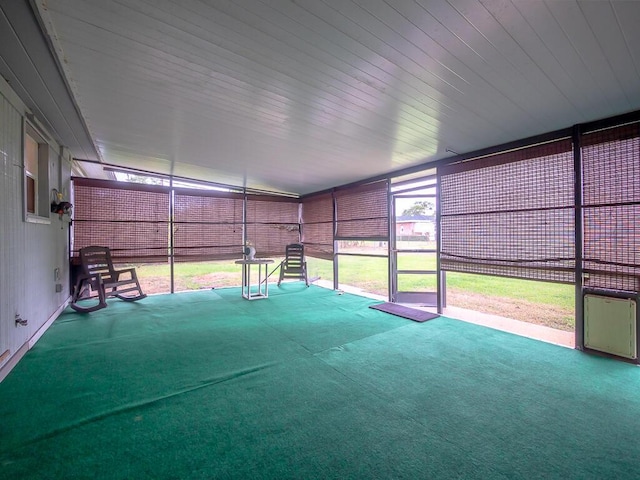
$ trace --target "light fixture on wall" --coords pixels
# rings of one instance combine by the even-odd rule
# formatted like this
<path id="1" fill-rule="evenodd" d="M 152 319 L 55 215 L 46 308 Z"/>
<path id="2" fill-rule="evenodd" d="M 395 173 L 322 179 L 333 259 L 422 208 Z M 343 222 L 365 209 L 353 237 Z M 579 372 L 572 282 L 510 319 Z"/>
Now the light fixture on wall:
<path id="1" fill-rule="evenodd" d="M 64 193 L 59 192 L 57 189 L 52 189 L 51 196 L 51 212 L 59 215 L 61 221 L 64 215 L 68 215 L 71 217 L 73 205 L 69 202 L 64 200 Z"/>

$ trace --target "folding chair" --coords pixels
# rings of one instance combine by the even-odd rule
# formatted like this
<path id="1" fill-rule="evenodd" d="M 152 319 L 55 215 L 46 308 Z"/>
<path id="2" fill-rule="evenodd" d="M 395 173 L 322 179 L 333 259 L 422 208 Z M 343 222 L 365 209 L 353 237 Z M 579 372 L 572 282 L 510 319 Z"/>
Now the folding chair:
<path id="1" fill-rule="evenodd" d="M 108 247 L 92 246 L 80 249 L 81 272 L 76 280 L 70 305 L 75 310 L 82 313 L 89 313 L 107 307 L 106 298 L 115 297 L 125 301 L 136 301 L 146 297 L 142 290 L 138 280 L 135 268 L 131 268 L 116 270 L 113 265 L 111 254 Z M 77 302 L 82 300 L 97 299 L 96 304 L 86 306 Z"/>

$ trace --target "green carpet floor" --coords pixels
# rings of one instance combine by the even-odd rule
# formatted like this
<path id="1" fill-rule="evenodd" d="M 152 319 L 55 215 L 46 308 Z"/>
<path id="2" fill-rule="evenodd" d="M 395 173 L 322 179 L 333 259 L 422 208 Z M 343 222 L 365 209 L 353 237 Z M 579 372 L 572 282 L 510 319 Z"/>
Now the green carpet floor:
<path id="1" fill-rule="evenodd" d="M 373 300 L 295 283 L 271 288 L 269 300 L 244 301 L 236 288 L 149 297 L 135 304 L 112 300 L 108 308 L 88 315 L 64 313 L 0 386 L 0 479 L 88 478 L 139 479 L 395 479 L 636 478 L 640 477 L 640 371 L 637 367 L 442 317 L 420 324 L 367 308 Z"/>

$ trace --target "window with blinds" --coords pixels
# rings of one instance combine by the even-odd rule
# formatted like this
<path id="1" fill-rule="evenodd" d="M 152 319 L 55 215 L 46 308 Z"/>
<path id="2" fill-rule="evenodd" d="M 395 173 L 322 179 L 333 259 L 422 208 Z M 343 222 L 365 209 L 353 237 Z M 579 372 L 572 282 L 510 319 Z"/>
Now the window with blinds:
<path id="1" fill-rule="evenodd" d="M 388 240 L 389 234 L 388 201 L 388 183 L 386 180 L 335 191 L 336 209 L 336 239 L 355 239 Z"/>
<path id="2" fill-rule="evenodd" d="M 258 256 L 284 256 L 286 245 L 300 242 L 300 235 L 299 200 L 295 199 L 267 196 L 248 195 L 246 206 L 246 238 L 256 250 Z"/>
<path id="3" fill-rule="evenodd" d="M 79 256 L 80 248 L 94 245 L 110 247 L 115 262 L 145 262 L 166 261 L 168 257 L 169 239 L 169 206 L 170 192 L 168 187 L 79 178 L 73 178 L 74 190 L 73 239 L 72 256 Z"/>
<path id="4" fill-rule="evenodd" d="M 441 209 L 441 236 L 440 257 L 442 270 L 504 276 L 567 283 L 575 282 L 575 248 L 574 165 L 571 140 L 566 139 L 438 168 Z"/>
<path id="5" fill-rule="evenodd" d="M 333 228 L 334 214 L 333 198 L 331 193 L 308 196 L 302 199 L 302 213 L 301 217 L 302 225 L 302 240 L 305 246 L 305 253 L 307 256 L 330 260 L 333 260 L 334 250 L 334 232 Z"/>
<path id="6" fill-rule="evenodd" d="M 582 135 L 581 143 L 583 197 L 583 260 L 584 286 L 591 288 L 639 292 L 640 266 L 640 124 L 636 123 Z"/>
<path id="7" fill-rule="evenodd" d="M 239 258 L 242 254 L 243 242 L 243 206 L 244 200 L 242 194 L 190 189 L 176 188 L 174 192 L 174 257 L 176 261 L 184 262 Z"/>

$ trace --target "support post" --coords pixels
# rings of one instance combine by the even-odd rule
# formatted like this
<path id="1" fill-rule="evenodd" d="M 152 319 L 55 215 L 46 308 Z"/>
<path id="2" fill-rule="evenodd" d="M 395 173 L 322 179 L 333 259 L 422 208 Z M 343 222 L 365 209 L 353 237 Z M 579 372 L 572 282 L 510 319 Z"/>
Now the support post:
<path id="1" fill-rule="evenodd" d="M 443 277 L 443 273 L 441 269 L 440 255 L 441 253 L 441 198 L 440 189 L 441 181 L 440 168 L 437 169 L 436 196 L 436 226 L 435 230 L 436 244 L 436 280 L 437 284 L 436 291 L 437 302 L 436 300 L 437 312 L 438 314 L 442 314 L 445 303 L 445 294 L 446 284 Z"/>
<path id="2" fill-rule="evenodd" d="M 575 220 L 575 323 L 575 348 L 579 350 L 584 350 L 584 316 L 583 293 L 583 237 L 582 172 L 581 143 L 581 125 L 574 125 L 572 134 L 574 166 L 574 188 Z"/>
<path id="3" fill-rule="evenodd" d="M 170 273 L 170 293 L 175 293 L 174 263 L 174 230 L 175 226 L 174 211 L 175 206 L 174 201 L 173 174 L 169 178 L 169 206 L 170 210 L 169 215 L 169 236 L 170 234 L 169 243 L 169 251 Z"/>

